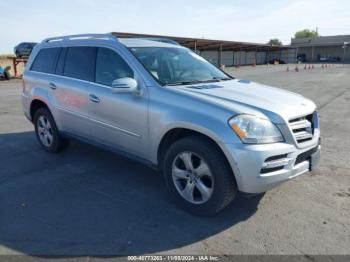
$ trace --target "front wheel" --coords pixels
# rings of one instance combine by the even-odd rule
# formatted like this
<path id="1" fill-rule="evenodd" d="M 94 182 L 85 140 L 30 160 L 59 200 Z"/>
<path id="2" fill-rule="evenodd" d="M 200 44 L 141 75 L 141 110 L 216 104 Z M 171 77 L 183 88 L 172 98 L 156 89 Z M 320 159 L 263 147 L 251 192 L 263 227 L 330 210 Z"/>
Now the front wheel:
<path id="1" fill-rule="evenodd" d="M 167 186 L 176 203 L 185 210 L 196 215 L 206 216 L 215 214 L 223 209 L 232 201 L 236 194 L 237 188 L 233 173 L 228 163 L 223 154 L 214 142 L 200 136 L 190 136 L 179 140 L 170 146 L 164 158 L 163 172 Z"/>
<path id="2" fill-rule="evenodd" d="M 47 108 L 40 108 L 35 112 L 34 117 L 34 122 L 36 135 L 39 142 L 45 150 L 49 152 L 54 153 L 61 151 L 67 147 L 69 142 L 68 140 L 60 136 L 60 135 L 54 120 L 50 112 Z"/>

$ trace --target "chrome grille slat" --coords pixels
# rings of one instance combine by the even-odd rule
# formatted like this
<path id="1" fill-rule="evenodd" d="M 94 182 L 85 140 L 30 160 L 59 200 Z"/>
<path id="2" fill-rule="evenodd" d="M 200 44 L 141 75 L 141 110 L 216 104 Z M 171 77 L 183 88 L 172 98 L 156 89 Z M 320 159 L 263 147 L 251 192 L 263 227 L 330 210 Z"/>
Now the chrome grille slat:
<path id="1" fill-rule="evenodd" d="M 294 137 L 298 144 L 309 141 L 313 138 L 314 128 L 312 121 L 313 121 L 313 117 L 314 113 L 310 115 L 308 115 L 294 119 L 289 120 L 289 125 L 294 136 Z"/>
<path id="2" fill-rule="evenodd" d="M 291 123 L 290 124 L 290 125 L 293 130 L 298 129 L 305 128 L 309 128 L 311 127 L 311 123 L 307 120 L 305 119 L 303 120 Z"/>
<path id="3" fill-rule="evenodd" d="M 311 138 L 314 136 L 312 134 L 305 131 L 300 131 L 302 132 L 298 132 L 294 133 L 294 135 L 297 140 L 301 140 Z"/>

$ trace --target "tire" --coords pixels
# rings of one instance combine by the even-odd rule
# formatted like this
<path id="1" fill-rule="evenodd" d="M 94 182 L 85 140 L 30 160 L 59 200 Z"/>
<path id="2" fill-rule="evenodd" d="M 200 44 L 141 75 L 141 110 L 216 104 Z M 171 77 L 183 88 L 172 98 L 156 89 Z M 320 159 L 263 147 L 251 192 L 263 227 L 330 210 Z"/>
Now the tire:
<path id="1" fill-rule="evenodd" d="M 220 150 L 215 143 L 203 137 L 194 135 L 180 139 L 170 146 L 165 155 L 163 165 L 163 174 L 169 191 L 176 204 L 188 212 L 200 216 L 208 216 L 216 214 L 227 206 L 234 198 L 237 192 L 237 187 L 233 172 L 223 153 Z M 185 164 L 184 158 L 187 163 L 192 162 L 190 166 Z M 192 171 L 189 172 L 187 166 L 192 167 Z"/>
<path id="2" fill-rule="evenodd" d="M 47 151 L 51 153 L 56 153 L 61 151 L 65 149 L 69 144 L 69 140 L 66 139 L 60 136 L 59 132 L 56 125 L 51 113 L 48 108 L 42 107 L 37 110 L 34 115 L 34 123 L 36 136 L 39 142 L 43 148 Z"/>

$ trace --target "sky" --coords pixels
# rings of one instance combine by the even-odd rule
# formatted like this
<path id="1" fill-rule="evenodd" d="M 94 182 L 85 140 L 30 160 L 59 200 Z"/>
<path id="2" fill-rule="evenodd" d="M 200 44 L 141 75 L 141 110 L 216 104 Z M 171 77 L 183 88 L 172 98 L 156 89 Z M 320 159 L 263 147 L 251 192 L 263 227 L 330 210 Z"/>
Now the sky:
<path id="1" fill-rule="evenodd" d="M 119 1 L 115 0 L 57 0 L 53 1 L 41 0 L 0 0 L 3 4 L 0 13 L 0 54 L 13 52 L 13 47 L 20 42 L 27 41 L 38 42 L 47 37 L 71 34 L 92 33 L 107 33 L 113 31 L 204 38 L 262 43 L 266 43 L 272 38 L 278 38 L 285 44 L 289 44 L 291 38 L 296 31 L 306 28 L 315 30 L 317 26 L 320 35 L 329 35 L 350 34 L 350 0 L 311 0 L 307 1 L 295 0 L 206 0 L 148 0 L 144 1 L 138 0 Z"/>

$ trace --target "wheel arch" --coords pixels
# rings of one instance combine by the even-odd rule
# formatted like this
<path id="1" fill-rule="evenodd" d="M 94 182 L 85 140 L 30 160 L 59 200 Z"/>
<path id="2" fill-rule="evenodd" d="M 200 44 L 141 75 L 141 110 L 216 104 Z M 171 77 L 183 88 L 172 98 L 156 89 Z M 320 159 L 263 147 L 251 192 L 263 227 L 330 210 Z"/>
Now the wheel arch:
<path id="1" fill-rule="evenodd" d="M 36 111 L 41 108 L 47 108 L 51 113 L 51 111 L 48 105 L 47 104 L 47 103 L 40 99 L 36 98 L 32 100 L 30 106 L 30 115 L 32 123 L 34 120 L 34 116 Z"/>
<path id="2" fill-rule="evenodd" d="M 180 139 L 190 136 L 194 136 L 194 135 L 202 137 L 210 141 L 222 154 L 229 165 L 231 166 L 224 151 L 221 147 L 220 144 L 216 138 L 212 136 L 207 133 L 194 129 L 186 127 L 176 127 L 169 129 L 162 137 L 158 145 L 157 152 L 157 165 L 160 170 L 162 170 L 163 166 L 163 162 L 164 156 L 168 148 L 174 143 Z"/>

